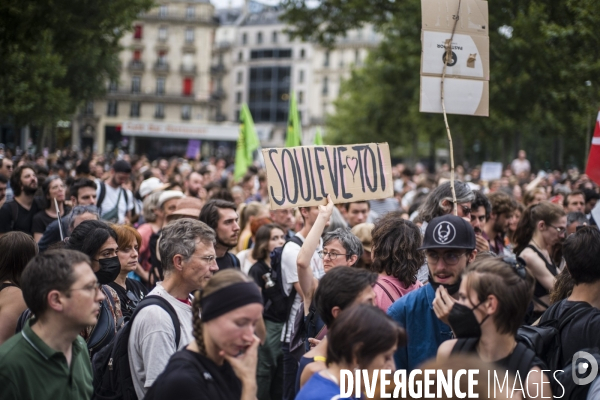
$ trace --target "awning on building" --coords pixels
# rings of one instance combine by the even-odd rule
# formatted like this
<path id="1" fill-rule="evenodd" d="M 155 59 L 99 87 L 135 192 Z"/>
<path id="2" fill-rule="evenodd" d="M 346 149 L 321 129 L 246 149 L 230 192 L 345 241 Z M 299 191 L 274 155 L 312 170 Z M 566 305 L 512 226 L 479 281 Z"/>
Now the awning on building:
<path id="1" fill-rule="evenodd" d="M 121 127 L 121 132 L 122 136 L 153 137 L 167 139 L 195 139 L 206 140 L 235 141 L 238 139 L 239 131 L 239 126 L 235 124 L 227 125 L 193 124 L 183 124 L 164 122 L 124 121 Z"/>

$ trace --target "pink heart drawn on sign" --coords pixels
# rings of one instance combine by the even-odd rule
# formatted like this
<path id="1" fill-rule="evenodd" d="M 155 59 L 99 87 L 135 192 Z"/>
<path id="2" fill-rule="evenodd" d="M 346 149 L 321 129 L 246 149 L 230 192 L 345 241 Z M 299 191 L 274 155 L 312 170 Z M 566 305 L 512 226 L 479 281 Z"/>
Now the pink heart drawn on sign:
<path id="1" fill-rule="evenodd" d="M 356 157 L 346 157 L 346 163 L 348 167 L 352 173 L 354 179 L 354 176 L 356 172 L 358 161 Z"/>

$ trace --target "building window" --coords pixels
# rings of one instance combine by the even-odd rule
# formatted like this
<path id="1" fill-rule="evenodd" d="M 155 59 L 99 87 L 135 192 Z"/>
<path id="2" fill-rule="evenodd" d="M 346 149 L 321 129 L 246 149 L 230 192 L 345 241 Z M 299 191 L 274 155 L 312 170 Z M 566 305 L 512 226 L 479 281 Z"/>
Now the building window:
<path id="1" fill-rule="evenodd" d="M 165 78 L 163 77 L 158 77 L 156 81 L 156 94 L 161 95 L 165 94 Z"/>
<path id="2" fill-rule="evenodd" d="M 195 17 L 195 7 L 193 6 L 187 6 L 186 9 L 186 18 L 190 19 Z"/>
<path id="3" fill-rule="evenodd" d="M 272 43 L 277 43 L 278 39 L 278 34 L 275 30 L 273 33 L 272 31 Z"/>
<path id="4" fill-rule="evenodd" d="M 257 44 L 262 44 L 263 42 L 263 37 L 262 32 L 258 32 L 257 35 L 257 39 L 256 37 Z"/>
<path id="5" fill-rule="evenodd" d="M 277 59 L 290 58 L 292 57 L 292 49 L 262 49 L 260 50 L 251 50 L 250 55 L 250 59 L 254 60 L 255 59 L 273 58 Z"/>
<path id="6" fill-rule="evenodd" d="M 323 65 L 324 67 L 328 67 L 330 63 L 330 52 L 328 51 L 326 51 L 324 55 L 324 61 Z"/>
<path id="7" fill-rule="evenodd" d="M 242 100 L 242 93 L 243 92 L 239 91 L 237 92 L 236 93 L 236 104 L 241 104 Z"/>
<path id="8" fill-rule="evenodd" d="M 254 67 L 249 69 L 249 75 L 244 78 L 248 85 L 248 94 L 243 96 L 242 100 L 247 102 L 255 122 L 286 123 L 289 106 L 289 102 L 291 67 Z"/>
<path id="9" fill-rule="evenodd" d="M 163 119 L 164 117 L 164 104 L 162 103 L 157 103 L 155 107 L 155 118 L 159 119 Z"/>
<path id="10" fill-rule="evenodd" d="M 305 71 L 301 70 L 299 72 L 298 82 L 300 83 L 304 83 L 304 72 Z"/>
<path id="11" fill-rule="evenodd" d="M 139 50 L 134 50 L 133 55 L 133 60 L 137 62 L 141 61 L 141 51 Z"/>
<path id="12" fill-rule="evenodd" d="M 360 53 L 358 49 L 356 49 L 355 52 L 355 64 L 359 65 L 360 63 Z"/>
<path id="13" fill-rule="evenodd" d="M 132 117 L 140 117 L 140 102 L 131 102 L 130 115 Z"/>
<path id="14" fill-rule="evenodd" d="M 143 26 L 141 25 L 135 25 L 134 28 L 134 39 L 136 39 L 138 40 L 143 38 Z"/>
<path id="15" fill-rule="evenodd" d="M 108 92 L 117 92 L 118 90 L 118 82 L 116 81 L 110 81 L 108 87 Z"/>
<path id="16" fill-rule="evenodd" d="M 243 72 L 239 71 L 237 74 L 237 76 L 236 83 L 238 84 L 242 84 L 243 82 Z"/>
<path id="17" fill-rule="evenodd" d="M 158 52 L 157 63 L 160 66 L 164 66 L 167 64 L 166 53 L 167 55 L 166 51 L 163 50 Z"/>
<path id="18" fill-rule="evenodd" d="M 107 116 L 117 116 L 118 114 L 118 102 L 114 100 L 109 100 L 107 104 Z"/>
<path id="19" fill-rule="evenodd" d="M 166 41 L 167 39 L 167 27 L 163 26 L 159 27 L 158 38 L 160 41 Z"/>
<path id="20" fill-rule="evenodd" d="M 243 52 L 240 51 L 238 54 L 238 62 L 242 62 L 243 60 Z"/>
<path id="21" fill-rule="evenodd" d="M 184 120 L 190 120 L 191 118 L 191 105 L 183 105 L 181 111 L 181 119 Z"/>
<path id="22" fill-rule="evenodd" d="M 163 18 L 167 16 L 168 14 L 168 6 L 166 5 L 161 5 L 159 9 L 159 17 L 163 17 Z"/>
<path id="23" fill-rule="evenodd" d="M 92 101 L 88 101 L 85 106 L 85 115 L 94 115 L 94 102 Z"/>
<path id="24" fill-rule="evenodd" d="M 242 43 L 243 45 L 247 44 L 247 35 L 248 34 L 244 33 L 242 35 Z"/>
<path id="25" fill-rule="evenodd" d="M 183 87 L 182 91 L 184 96 L 191 96 L 193 93 L 193 78 L 191 78 L 187 77 L 183 79 Z"/>
<path id="26" fill-rule="evenodd" d="M 140 93 L 141 89 L 141 77 L 139 76 L 133 76 L 132 79 L 131 92 L 134 93 Z"/>
<path id="27" fill-rule="evenodd" d="M 193 43 L 194 41 L 194 29 L 192 28 L 186 28 L 185 33 L 185 42 L 188 43 Z"/>
<path id="28" fill-rule="evenodd" d="M 298 94 L 298 104 L 303 104 L 304 100 L 304 93 L 303 91 L 299 91 Z"/>
<path id="29" fill-rule="evenodd" d="M 324 77 L 323 80 L 322 93 L 323 95 L 327 95 L 329 91 L 328 86 L 328 77 Z"/>
<path id="30" fill-rule="evenodd" d="M 305 58 L 305 49 L 301 49 L 300 52 L 300 57 L 301 59 Z"/>

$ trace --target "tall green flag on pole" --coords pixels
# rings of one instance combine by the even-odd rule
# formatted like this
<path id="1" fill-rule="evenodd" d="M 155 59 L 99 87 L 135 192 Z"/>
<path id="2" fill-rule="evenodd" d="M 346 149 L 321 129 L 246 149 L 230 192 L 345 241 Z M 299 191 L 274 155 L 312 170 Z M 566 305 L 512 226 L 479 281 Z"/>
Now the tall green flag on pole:
<path id="1" fill-rule="evenodd" d="M 324 144 L 323 141 L 321 131 L 321 129 L 317 127 L 316 130 L 316 132 L 314 140 L 314 145 L 316 145 L 320 146 Z"/>
<path id="2" fill-rule="evenodd" d="M 240 129 L 236 149 L 234 173 L 234 179 L 237 180 L 243 177 L 246 173 L 248 169 L 253 163 L 253 153 L 261 146 L 256 132 L 251 114 L 248 106 L 244 103 L 240 112 Z"/>
<path id="3" fill-rule="evenodd" d="M 290 97 L 289 107 L 288 122 L 287 134 L 286 136 L 285 147 L 291 147 L 300 146 L 301 142 L 302 134 L 300 121 L 297 106 L 295 93 L 292 90 Z"/>

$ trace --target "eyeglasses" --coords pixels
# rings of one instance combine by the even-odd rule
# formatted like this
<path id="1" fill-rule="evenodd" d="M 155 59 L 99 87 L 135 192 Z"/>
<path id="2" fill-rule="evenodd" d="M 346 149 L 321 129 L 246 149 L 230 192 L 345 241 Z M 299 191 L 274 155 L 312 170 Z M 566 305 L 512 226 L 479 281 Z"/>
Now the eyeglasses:
<path id="1" fill-rule="evenodd" d="M 438 263 L 441 257 L 443 259 L 445 264 L 450 266 L 455 265 L 458 263 L 462 255 L 466 255 L 466 252 L 446 252 L 441 256 L 436 252 L 431 251 L 427 251 L 426 256 L 428 263 L 434 265 Z"/>
<path id="2" fill-rule="evenodd" d="M 214 256 L 205 256 L 203 257 L 196 257 L 200 259 L 201 259 L 206 263 L 210 265 L 211 264 L 214 262 L 216 262 L 216 257 Z"/>
<path id="3" fill-rule="evenodd" d="M 332 252 L 319 251 L 318 254 L 321 259 L 325 259 L 326 255 L 327 257 L 328 255 L 331 260 L 335 260 L 338 256 L 347 256 L 347 254 L 332 253 Z"/>
<path id="4" fill-rule="evenodd" d="M 471 209 L 472 211 L 471 207 L 462 205 L 458 205 L 462 208 L 463 212 L 463 213 L 466 217 L 466 215 L 470 215 L 471 213 Z"/>
<path id="5" fill-rule="evenodd" d="M 551 225 L 547 225 L 557 230 L 558 234 L 561 235 L 559 234 L 564 234 L 566 232 L 566 228 L 562 227 L 558 227 Z"/>
<path id="6" fill-rule="evenodd" d="M 526 267 L 525 269 L 526 264 L 525 260 L 520 257 L 504 257 L 503 256 L 502 261 L 508 264 L 522 280 L 526 278 Z"/>
<path id="7" fill-rule="evenodd" d="M 69 290 L 71 291 L 78 290 L 82 290 L 87 291 L 91 293 L 96 294 L 100 291 L 103 285 L 100 282 L 96 281 L 95 283 L 88 285 L 82 288 L 74 288 Z"/>

